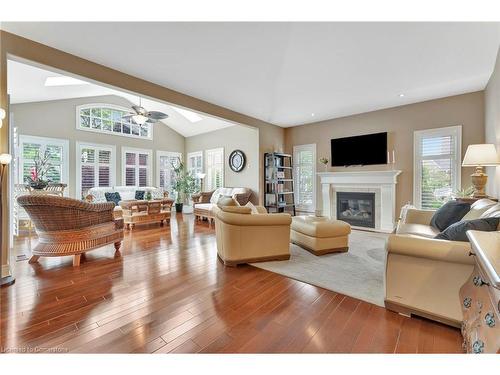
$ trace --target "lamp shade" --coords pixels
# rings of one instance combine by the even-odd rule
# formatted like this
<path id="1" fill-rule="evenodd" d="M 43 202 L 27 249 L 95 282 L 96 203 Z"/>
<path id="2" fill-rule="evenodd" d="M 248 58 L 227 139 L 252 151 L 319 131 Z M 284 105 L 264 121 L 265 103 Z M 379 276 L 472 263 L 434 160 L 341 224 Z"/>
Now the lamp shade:
<path id="1" fill-rule="evenodd" d="M 205 173 L 198 173 L 197 172 L 196 177 L 200 179 L 204 179 L 206 175 Z"/>
<path id="2" fill-rule="evenodd" d="M 474 144 L 468 146 L 465 156 L 463 160 L 462 166 L 491 166 L 500 165 L 500 160 L 497 153 L 496 148 L 494 144 Z"/>
<path id="3" fill-rule="evenodd" d="M 10 164 L 11 160 L 12 160 L 12 156 L 10 154 L 4 153 L 6 154 L 0 154 L 0 164 L 5 165 Z"/>

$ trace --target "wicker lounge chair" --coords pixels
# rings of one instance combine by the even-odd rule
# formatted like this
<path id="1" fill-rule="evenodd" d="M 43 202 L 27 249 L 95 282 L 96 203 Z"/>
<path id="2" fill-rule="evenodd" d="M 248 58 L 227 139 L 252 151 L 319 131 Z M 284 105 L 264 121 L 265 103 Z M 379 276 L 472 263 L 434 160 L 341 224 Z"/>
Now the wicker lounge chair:
<path id="1" fill-rule="evenodd" d="M 88 251 L 113 243 L 118 253 L 123 237 L 123 219 L 113 219 L 114 203 L 88 203 L 73 199 L 51 195 L 24 195 L 17 198 L 18 203 L 25 209 L 35 226 L 39 239 L 38 244 L 32 249 L 32 256 L 28 262 L 32 263 L 37 262 L 40 256 L 74 256 L 73 266 L 79 266 L 81 255 Z"/>

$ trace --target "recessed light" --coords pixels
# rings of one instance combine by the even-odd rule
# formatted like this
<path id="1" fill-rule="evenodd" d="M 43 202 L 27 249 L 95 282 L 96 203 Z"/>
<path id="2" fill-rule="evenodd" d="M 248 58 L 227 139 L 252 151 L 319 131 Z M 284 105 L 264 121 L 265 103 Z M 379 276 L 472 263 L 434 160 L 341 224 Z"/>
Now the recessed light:
<path id="1" fill-rule="evenodd" d="M 405 94 L 401 93 L 402 94 L 399 94 L 400 99 L 401 98 L 405 97 Z"/>
<path id="2" fill-rule="evenodd" d="M 311 117 L 314 117 L 315 115 L 315 113 L 311 113 Z"/>
<path id="3" fill-rule="evenodd" d="M 194 112 L 180 108 L 174 107 L 172 107 L 174 110 L 183 116 L 190 121 L 190 122 L 195 123 L 202 120 L 203 119 L 201 116 Z"/>
<path id="4" fill-rule="evenodd" d="M 85 85 L 90 83 L 85 81 L 66 76 L 55 76 L 53 77 L 47 77 L 45 82 L 45 86 L 49 87 L 54 86 L 59 86 L 78 85 Z"/>

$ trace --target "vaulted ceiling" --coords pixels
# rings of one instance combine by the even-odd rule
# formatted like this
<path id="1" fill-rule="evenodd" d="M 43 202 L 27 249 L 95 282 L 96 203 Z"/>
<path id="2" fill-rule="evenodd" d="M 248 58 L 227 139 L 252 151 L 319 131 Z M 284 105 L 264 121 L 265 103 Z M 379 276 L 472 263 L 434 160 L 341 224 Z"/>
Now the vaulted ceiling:
<path id="1" fill-rule="evenodd" d="M 50 23 L 3 23 L 2 28 L 8 31 L 184 93 L 275 124 L 286 127 L 484 89 L 492 72 L 500 40 L 500 23 L 110 23 Z"/>

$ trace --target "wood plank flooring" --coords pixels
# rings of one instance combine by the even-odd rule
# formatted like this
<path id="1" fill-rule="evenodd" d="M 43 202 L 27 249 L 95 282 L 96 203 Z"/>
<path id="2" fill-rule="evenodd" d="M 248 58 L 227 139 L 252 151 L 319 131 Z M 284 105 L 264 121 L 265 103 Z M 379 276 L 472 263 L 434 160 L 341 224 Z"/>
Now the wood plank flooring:
<path id="1" fill-rule="evenodd" d="M 457 329 L 422 319 L 404 317 L 374 305 L 250 266 L 224 267 L 217 259 L 214 231 L 205 223 L 195 225 L 192 215 L 179 215 L 172 220 L 171 228 L 154 225 L 137 226 L 133 231 L 126 231 L 121 257 L 114 257 L 114 248 L 110 246 L 88 253 L 79 268 L 73 268 L 71 258 L 41 258 L 40 264 L 30 265 L 25 261 L 16 263 L 16 284 L 1 289 L 0 299 L 1 311 L 1 352 L 149 353 L 430 353 L 461 353 L 461 336 Z M 32 246 L 25 238 L 17 245 L 22 248 Z"/>

